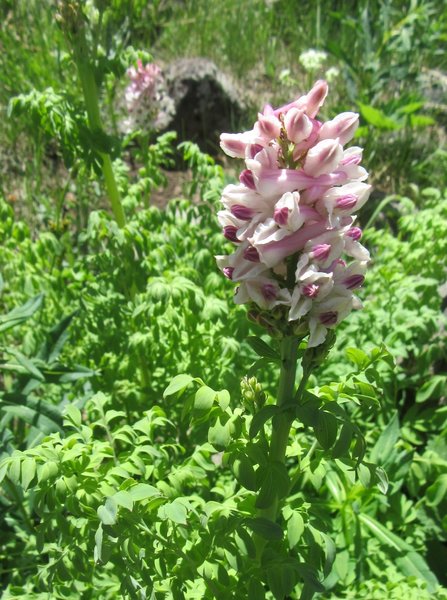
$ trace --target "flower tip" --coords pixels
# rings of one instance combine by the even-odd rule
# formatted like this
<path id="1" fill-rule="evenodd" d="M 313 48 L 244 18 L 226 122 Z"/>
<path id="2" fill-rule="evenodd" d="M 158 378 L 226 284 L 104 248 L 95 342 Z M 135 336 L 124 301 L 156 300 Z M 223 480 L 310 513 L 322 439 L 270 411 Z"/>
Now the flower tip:
<path id="1" fill-rule="evenodd" d="M 306 112 L 309 117 L 314 118 L 323 104 L 325 100 L 328 93 L 328 83 L 324 80 L 318 80 L 306 96 Z"/>

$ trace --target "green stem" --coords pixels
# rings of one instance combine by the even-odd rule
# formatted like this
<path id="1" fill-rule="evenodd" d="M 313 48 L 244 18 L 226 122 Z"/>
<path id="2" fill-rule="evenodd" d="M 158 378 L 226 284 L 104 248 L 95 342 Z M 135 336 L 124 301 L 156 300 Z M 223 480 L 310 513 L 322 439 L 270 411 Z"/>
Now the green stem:
<path id="1" fill-rule="evenodd" d="M 303 368 L 303 374 L 296 394 L 294 393 L 297 362 L 297 354 L 299 339 L 292 337 L 285 337 L 281 345 L 281 369 L 278 389 L 277 402 L 278 407 L 294 406 L 299 403 L 310 375 L 310 368 L 304 368 L 304 365 L 310 365 L 309 361 L 304 361 Z M 293 410 L 284 410 L 273 419 L 272 426 L 272 434 L 269 452 L 269 462 L 277 461 L 285 463 L 286 452 L 288 444 L 290 431 L 295 416 Z M 269 506 L 258 511 L 258 516 L 276 522 L 279 508 L 279 499 L 276 497 Z M 266 541 L 256 535 L 254 539 L 257 550 L 258 559 L 260 559 Z"/>
<path id="2" fill-rule="evenodd" d="M 294 396 L 294 392 L 297 358 L 298 339 L 293 337 L 285 337 L 282 342 L 281 347 L 281 367 L 277 398 L 277 406 L 281 407 L 287 404 L 291 404 Z M 273 420 L 272 427 L 272 435 L 270 445 L 269 456 L 270 462 L 277 461 L 284 463 L 290 430 L 294 417 L 290 412 L 282 412 Z M 276 498 L 270 506 L 259 511 L 259 516 L 275 521 L 277 516 L 278 508 L 278 499 Z"/>
<path id="3" fill-rule="evenodd" d="M 77 67 L 82 88 L 86 107 L 89 125 L 92 132 L 103 130 L 102 125 L 99 107 L 98 93 L 93 69 L 91 64 L 87 42 L 85 37 L 85 33 L 81 27 L 76 37 L 74 44 L 74 56 Z M 119 191 L 114 174 L 110 155 L 100 151 L 102 162 L 102 170 L 108 195 L 116 222 L 120 228 L 124 227 L 126 223 L 125 215 L 122 205 Z"/>

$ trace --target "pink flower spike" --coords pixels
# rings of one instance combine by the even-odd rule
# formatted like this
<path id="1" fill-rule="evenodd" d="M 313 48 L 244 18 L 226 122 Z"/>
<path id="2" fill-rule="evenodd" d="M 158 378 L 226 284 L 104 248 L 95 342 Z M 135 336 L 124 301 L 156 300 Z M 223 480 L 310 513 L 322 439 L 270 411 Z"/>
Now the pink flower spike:
<path id="1" fill-rule="evenodd" d="M 306 174 L 316 177 L 333 172 L 339 164 L 343 156 L 343 149 L 337 140 L 329 139 L 321 141 L 308 151 L 304 164 L 303 169 Z"/>
<path id="2" fill-rule="evenodd" d="M 359 124 L 359 116 L 357 113 L 349 112 L 345 112 L 338 115 L 332 120 L 324 123 L 320 130 L 319 135 L 320 139 L 339 138 L 340 144 L 343 145 L 351 140 Z"/>

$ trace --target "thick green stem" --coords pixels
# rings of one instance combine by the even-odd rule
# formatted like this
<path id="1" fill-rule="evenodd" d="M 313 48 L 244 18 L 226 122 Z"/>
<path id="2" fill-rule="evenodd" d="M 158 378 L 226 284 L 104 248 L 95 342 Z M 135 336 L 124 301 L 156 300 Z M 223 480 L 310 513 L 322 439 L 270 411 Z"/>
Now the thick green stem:
<path id="1" fill-rule="evenodd" d="M 74 55 L 83 92 L 87 113 L 90 128 L 92 132 L 102 132 L 102 126 L 97 88 L 84 31 L 82 29 L 78 32 L 74 46 Z M 114 174 L 111 160 L 109 154 L 100 151 L 102 162 L 102 170 L 108 195 L 116 222 L 120 228 L 124 227 L 126 222 L 124 211 L 122 205 L 119 191 Z"/>
<path id="2" fill-rule="evenodd" d="M 85 102 L 89 125 L 92 132 L 99 132 L 103 131 L 99 104 L 98 92 L 92 65 L 93 58 L 96 53 L 96 47 L 90 52 L 85 36 L 85 32 L 80 28 L 73 43 L 74 58 L 77 66 Z M 116 182 L 111 159 L 109 154 L 102 152 L 100 154 L 102 161 L 102 170 L 107 191 L 115 219 L 119 227 L 123 228 L 126 223 L 125 215 L 121 201 L 120 193 Z M 150 382 L 150 376 L 143 353 L 138 352 L 142 384 L 143 388 L 149 388 Z M 137 292 L 135 284 L 132 284 L 129 293 L 130 299 L 133 300 Z"/>
<path id="3" fill-rule="evenodd" d="M 283 339 L 281 346 L 281 368 L 277 398 L 277 406 L 282 407 L 293 402 L 295 379 L 296 373 L 298 339 L 292 337 L 287 337 Z M 285 462 L 285 458 L 288 442 L 290 429 L 294 418 L 290 412 L 283 412 L 273 419 L 269 456 L 270 461 L 274 461 Z M 275 521 L 278 509 L 278 499 L 276 498 L 270 506 L 259 511 L 259 516 Z"/>
<path id="4" fill-rule="evenodd" d="M 277 399 L 277 406 L 283 408 L 296 406 L 301 400 L 308 379 L 310 375 L 310 363 L 303 360 L 303 374 L 296 394 L 294 393 L 297 361 L 298 338 L 285 337 L 281 345 L 281 368 Z M 272 426 L 272 434 L 269 452 L 269 461 L 285 463 L 286 453 L 290 431 L 295 415 L 294 410 L 284 410 L 273 419 Z M 276 522 L 279 508 L 279 500 L 277 496 L 269 506 L 258 511 L 258 516 Z M 254 539 L 257 550 L 258 559 L 260 559 L 266 541 L 255 535 Z"/>

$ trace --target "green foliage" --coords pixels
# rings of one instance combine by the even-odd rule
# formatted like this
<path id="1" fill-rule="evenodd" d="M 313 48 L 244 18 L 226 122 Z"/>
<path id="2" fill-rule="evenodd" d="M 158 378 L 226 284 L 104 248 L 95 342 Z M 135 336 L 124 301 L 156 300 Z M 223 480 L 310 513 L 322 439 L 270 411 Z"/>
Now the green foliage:
<path id="1" fill-rule="evenodd" d="M 0 208 L 1 268 L 0 513 L 0 577 L 4 598 L 219 598 L 225 599 L 344 598 L 446 598 L 447 480 L 445 266 L 447 247 L 447 204 L 443 148 L 437 143 L 438 114 L 425 102 L 419 76 L 428 68 L 444 68 L 445 15 L 431 1 L 335 3 L 241 2 L 97 2 L 81 4 L 91 68 L 98 89 L 105 131 L 89 122 L 74 64 L 48 4 L 36 2 L 5 2 L 1 9 L 6 25 L 1 31 L 2 109 L 9 105 L 9 124 L 5 127 Z M 371 206 L 365 238 L 374 258 L 362 293 L 366 306 L 339 327 L 334 348 L 318 357 L 299 344 L 298 392 L 282 405 L 274 404 L 283 343 L 250 326 L 243 308 L 232 304 L 229 284 L 216 271 L 214 255 L 225 252 L 215 216 L 224 181 L 232 176 L 189 141 L 174 149 L 175 134 L 120 136 L 116 101 L 128 65 L 153 58 L 136 45 L 152 40 L 155 59 L 199 51 L 239 74 L 258 99 L 260 80 L 283 101 L 291 90 L 276 84 L 281 68 L 289 70 L 283 81 L 302 87 L 304 80 L 325 74 L 304 72 L 296 59 L 302 51 L 315 46 L 328 52 L 328 64 L 339 68 L 336 99 L 327 111 L 359 109 L 363 123 L 358 133 L 380 187 L 399 192 Z M 111 167 L 126 214 L 126 224 L 120 228 L 104 210 L 101 175 L 104 155 L 115 159 Z M 167 171 L 182 163 L 188 170 L 177 198 L 159 203 L 159 190 L 178 175 Z M 276 433 L 292 423 L 283 463 Z M 306 384 L 306 367 L 320 365 Z"/>

